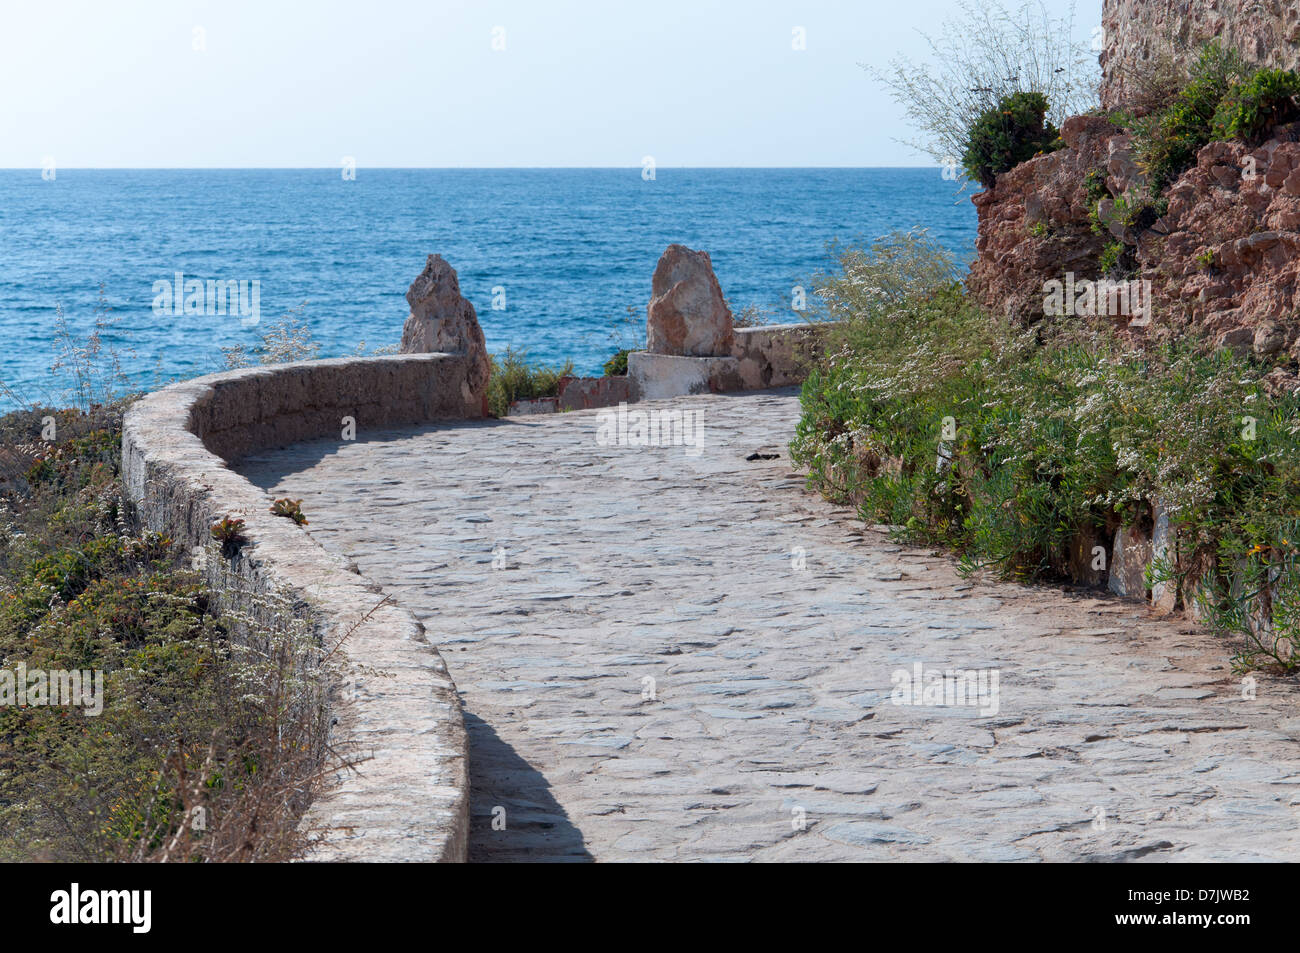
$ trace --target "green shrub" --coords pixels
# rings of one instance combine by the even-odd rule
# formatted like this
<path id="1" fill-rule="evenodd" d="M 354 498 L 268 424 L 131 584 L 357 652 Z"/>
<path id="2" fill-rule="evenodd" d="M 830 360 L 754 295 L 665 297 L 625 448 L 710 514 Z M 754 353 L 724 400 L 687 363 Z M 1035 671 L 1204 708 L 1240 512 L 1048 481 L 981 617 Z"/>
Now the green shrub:
<path id="1" fill-rule="evenodd" d="M 1236 139 L 1254 142 L 1273 126 L 1300 118 L 1300 74 L 1289 70 L 1261 69 L 1253 72 L 1238 53 L 1215 42 L 1203 47 L 1185 82 L 1168 103 L 1141 118 L 1132 120 L 1135 154 L 1147 175 L 1152 192 L 1160 192 L 1195 163 L 1197 152 L 1210 141 Z"/>
<path id="2" fill-rule="evenodd" d="M 1112 273 L 1117 267 L 1125 249 L 1124 242 L 1116 241 L 1107 244 L 1103 249 L 1099 262 L 1099 266 L 1103 275 Z"/>
<path id="3" fill-rule="evenodd" d="M 1247 141 L 1257 140 L 1275 125 L 1291 121 L 1300 116 L 1295 99 L 1300 93 L 1300 75 L 1293 71 L 1276 69 L 1261 69 L 1245 82 L 1235 85 L 1218 105 L 1212 123 L 1212 134 L 1214 139 L 1241 139 Z"/>
<path id="4" fill-rule="evenodd" d="M 306 845 L 295 824 L 311 795 L 321 763 L 324 714 L 297 707 L 317 690 L 295 670 L 294 656 L 312 641 L 280 633 L 253 650 L 236 644 L 225 621 L 208 612 L 208 597 L 194 575 L 172 566 L 153 572 L 120 571 L 93 581 L 68 605 L 49 607 L 19 633 L 5 635 L 3 648 L 11 667 L 20 658 L 30 670 L 101 671 L 100 713 L 64 706 L 0 706 L 0 860 L 78 861 L 175 860 L 283 860 L 302 855 Z"/>
<path id="5" fill-rule="evenodd" d="M 506 417 L 510 404 L 515 401 L 557 396 L 559 381 L 565 377 L 572 376 L 573 364 L 569 361 L 559 369 L 530 364 L 525 353 L 508 348 L 504 354 L 491 356 L 491 373 L 488 386 L 489 411 L 496 417 Z"/>
<path id="6" fill-rule="evenodd" d="M 1147 351 L 1136 350 L 1101 320 L 1093 327 L 1080 320 L 1022 330 L 985 314 L 954 284 L 943 283 L 952 259 L 922 241 L 893 239 L 841 255 L 842 273 L 823 279 L 817 293 L 844 323 L 833 331 L 825 362 L 806 380 L 792 458 L 808 470 L 809 481 L 831 497 L 856 506 L 863 519 L 897 525 L 905 537 L 953 546 L 967 571 L 987 567 L 1013 579 L 1070 578 L 1071 544 L 1080 539 L 1108 540 L 1116 526 L 1150 518 L 1153 499 L 1165 506 L 1188 550 L 1177 571 L 1181 589 L 1193 563 L 1209 567 L 1204 589 L 1218 627 L 1245 640 L 1240 662 L 1268 661 L 1287 669 L 1300 665 L 1300 610 L 1300 572 L 1280 575 L 1269 590 L 1268 573 L 1300 548 L 1300 397 L 1268 398 L 1257 369 L 1226 352 L 1206 357 L 1187 342 Z M 1252 631 L 1248 609 L 1265 591 L 1275 609 L 1271 633 Z M 1242 426 L 1246 415 L 1258 419 L 1253 430 Z"/>
<path id="7" fill-rule="evenodd" d="M 1058 129 L 1045 119 L 1048 109 L 1048 99 L 1041 93 L 1017 92 L 1002 98 L 995 107 L 980 114 L 968 131 L 967 142 L 962 161 L 968 175 L 986 187 L 992 187 L 998 175 L 1041 153 L 1057 149 Z"/>
<path id="8" fill-rule="evenodd" d="M 628 355 L 632 352 L 628 349 L 620 349 L 605 363 L 603 368 L 605 376 L 625 376 L 628 372 Z"/>
<path id="9" fill-rule="evenodd" d="M 1152 191 L 1159 192 L 1195 162 L 1197 151 L 1214 138 L 1214 124 L 1219 105 L 1245 74 L 1246 67 L 1239 54 L 1216 43 L 1205 46 L 1191 70 L 1188 81 L 1166 108 L 1134 121 L 1134 148 L 1139 161 L 1147 175 Z"/>
<path id="10" fill-rule="evenodd" d="M 954 0 L 937 21 L 938 32 L 923 34 L 928 49 L 922 58 L 896 57 L 882 70 L 868 68 L 878 82 L 885 86 L 906 115 L 916 138 L 908 142 L 943 166 L 954 165 L 967 146 L 968 131 L 977 117 L 1003 96 L 1021 89 L 1041 92 L 1052 106 L 1047 118 L 1059 126 L 1069 117 L 1089 113 L 1098 108 L 1098 56 L 1075 40 L 1078 30 L 1068 4 L 1062 7 L 1064 16 L 1049 15 L 1045 3 L 1006 3 L 1001 0 Z"/>

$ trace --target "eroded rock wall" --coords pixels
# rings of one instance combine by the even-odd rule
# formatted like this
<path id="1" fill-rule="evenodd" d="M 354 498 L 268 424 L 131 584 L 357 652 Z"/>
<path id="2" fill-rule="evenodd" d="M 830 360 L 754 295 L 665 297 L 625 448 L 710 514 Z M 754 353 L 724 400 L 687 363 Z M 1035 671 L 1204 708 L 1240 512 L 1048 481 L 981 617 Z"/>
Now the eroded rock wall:
<path id="1" fill-rule="evenodd" d="M 1294 0 L 1104 0 L 1102 20 L 1105 40 L 1101 58 L 1103 76 L 1101 94 L 1103 107 L 1114 108 L 1124 104 L 1144 71 L 1150 69 L 1164 53 L 1171 53 L 1175 59 L 1183 59 L 1214 38 L 1260 64 L 1293 69 L 1300 68 L 1300 5 Z"/>
<path id="2" fill-rule="evenodd" d="M 1116 324 L 1131 334 L 1157 340 L 1192 333 L 1214 344 L 1274 360 L 1300 357 L 1300 123 L 1280 127 L 1258 148 L 1235 142 L 1214 142 L 1200 149 L 1196 163 L 1164 192 L 1169 207 L 1163 216 L 1129 227 L 1112 214 L 1119 200 L 1140 201 L 1145 182 L 1132 154 L 1131 138 L 1102 118 L 1074 117 L 1063 126 L 1064 149 L 1026 162 L 998 177 L 995 187 L 973 196 L 979 215 L 978 252 L 967 279 L 969 289 L 989 311 L 1027 323 L 1042 320 L 1048 282 L 1102 278 L 1102 254 L 1107 244 L 1122 243 L 1124 278 L 1150 282 L 1150 324 L 1134 325 L 1130 315 L 1116 315 Z M 1090 194 L 1090 174 L 1094 190 L 1104 181 L 1102 228 L 1093 227 L 1097 192 Z"/>
<path id="3" fill-rule="evenodd" d="M 1296 348 L 1300 329 L 1300 147 L 1300 123 L 1256 148 L 1237 142 L 1210 143 L 1200 151 L 1196 167 L 1183 174 L 1168 192 L 1169 210 L 1164 217 L 1134 237 L 1142 277 L 1151 279 L 1156 302 L 1163 301 L 1176 330 L 1181 322 L 1219 345 L 1253 351 L 1257 357 L 1277 359 L 1284 350 L 1299 358 Z"/>
<path id="4" fill-rule="evenodd" d="M 991 312 L 1029 323 L 1042 315 L 1043 283 L 1073 271 L 1081 278 L 1098 278 L 1100 257 L 1108 238 L 1093 232 L 1089 218 L 1088 173 L 1109 166 L 1112 141 L 1121 131 L 1103 118 L 1075 117 L 1065 122 L 1061 132 L 1067 148 L 1027 161 L 998 176 L 995 186 L 973 196 L 979 218 L 976 254 L 967 280 L 968 288 Z"/>

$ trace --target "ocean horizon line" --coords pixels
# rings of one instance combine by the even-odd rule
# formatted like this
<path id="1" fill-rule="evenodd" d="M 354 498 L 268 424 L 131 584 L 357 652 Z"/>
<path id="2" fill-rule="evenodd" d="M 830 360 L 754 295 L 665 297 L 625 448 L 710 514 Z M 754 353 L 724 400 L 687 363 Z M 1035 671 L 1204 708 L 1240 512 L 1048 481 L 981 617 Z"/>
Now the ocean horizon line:
<path id="1" fill-rule="evenodd" d="M 695 171 L 870 171 L 931 170 L 943 167 L 939 165 L 846 166 L 840 165 L 771 166 L 765 165 L 738 166 L 722 165 L 666 165 L 658 164 L 656 170 Z M 638 164 L 623 166 L 604 165 L 586 166 L 551 165 L 539 166 L 410 166 L 362 165 L 357 168 L 374 171 L 636 171 L 643 167 Z M 316 171 L 338 171 L 339 164 L 322 166 L 58 166 L 59 171 Z M 0 166 L 0 172 L 42 172 L 42 166 Z"/>

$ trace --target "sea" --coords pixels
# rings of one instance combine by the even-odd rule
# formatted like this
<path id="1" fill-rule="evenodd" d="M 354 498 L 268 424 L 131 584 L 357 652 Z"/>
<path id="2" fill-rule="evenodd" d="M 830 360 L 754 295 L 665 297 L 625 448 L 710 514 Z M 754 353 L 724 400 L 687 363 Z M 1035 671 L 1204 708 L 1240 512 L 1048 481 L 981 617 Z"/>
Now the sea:
<path id="1" fill-rule="evenodd" d="M 58 316 L 61 311 L 71 340 L 83 346 L 101 318 L 100 354 L 116 353 L 131 388 L 145 389 L 224 368 L 227 348 L 256 349 L 267 330 L 287 315 L 308 326 L 324 358 L 396 346 L 408 308 L 403 295 L 431 252 L 441 254 L 458 272 L 462 293 L 474 303 L 491 352 L 513 349 L 534 363 L 555 366 L 571 360 L 578 373 L 598 373 L 616 349 L 644 345 L 645 311 L 656 261 L 671 242 L 707 250 L 730 307 L 771 323 L 794 322 L 816 311 L 816 276 L 835 270 L 835 249 L 869 242 L 891 232 L 924 228 L 964 264 L 973 256 L 977 217 L 968 196 L 938 168 L 659 169 L 635 169 L 0 170 L 0 381 L 23 403 L 51 405 L 66 401 L 68 371 L 50 371 L 60 347 Z M 244 310 L 194 295 L 188 306 L 175 287 L 196 280 L 235 292 Z M 0 408 L 13 409 L 15 398 L 4 395 Z"/>

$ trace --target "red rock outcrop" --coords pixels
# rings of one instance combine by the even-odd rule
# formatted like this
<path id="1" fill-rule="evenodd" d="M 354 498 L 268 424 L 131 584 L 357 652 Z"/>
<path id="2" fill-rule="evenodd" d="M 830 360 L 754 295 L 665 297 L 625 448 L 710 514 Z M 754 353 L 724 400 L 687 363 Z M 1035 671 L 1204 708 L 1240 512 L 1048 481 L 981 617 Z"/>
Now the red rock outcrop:
<path id="1" fill-rule="evenodd" d="M 1086 181 L 1090 171 L 1106 165 L 1110 157 L 1110 143 L 1121 131 L 1105 119 L 1082 116 L 1066 120 L 1061 132 L 1067 148 L 1032 159 L 998 176 L 994 187 L 973 196 L 979 219 L 976 255 L 967 280 L 968 289 L 992 312 L 1030 323 L 1042 315 L 1043 283 L 1073 271 L 1080 278 L 1099 278 L 1099 260 L 1108 238 L 1095 234 L 1091 228 Z"/>
<path id="2" fill-rule="evenodd" d="M 1064 149 L 1031 160 L 999 176 L 994 187 L 973 197 L 979 213 L 978 253 L 967 280 L 968 288 L 988 310 L 1029 322 L 1043 319 L 1044 285 L 1072 271 L 1077 279 L 1100 278 L 1100 257 L 1105 244 L 1123 240 L 1130 276 L 1151 281 L 1152 323 L 1127 332 L 1157 339 L 1193 333 L 1212 343 L 1274 359 L 1300 358 L 1300 165 L 1300 123 L 1276 128 L 1271 138 L 1258 148 L 1235 142 L 1214 142 L 1200 150 L 1196 166 L 1182 174 L 1164 194 L 1169 206 L 1163 217 L 1128 228 L 1111 217 L 1117 197 L 1141 194 L 1144 179 L 1131 154 L 1129 136 L 1097 117 L 1074 117 L 1063 128 Z M 1110 222 L 1108 231 L 1096 235 L 1092 227 L 1088 177 L 1095 170 L 1105 171 L 1106 195 L 1100 203 L 1101 219 Z"/>
<path id="3" fill-rule="evenodd" d="M 1272 357 L 1295 344 L 1300 328 L 1297 311 L 1300 282 L 1300 141 L 1300 123 L 1278 129 L 1278 135 L 1256 149 L 1238 142 L 1210 143 L 1199 152 L 1197 166 L 1180 177 L 1168 191 L 1169 213 L 1137 237 L 1137 257 L 1144 277 L 1152 279 L 1155 299 L 1165 304 L 1173 327 L 1189 326 L 1223 346 L 1253 350 L 1259 357 Z"/>

